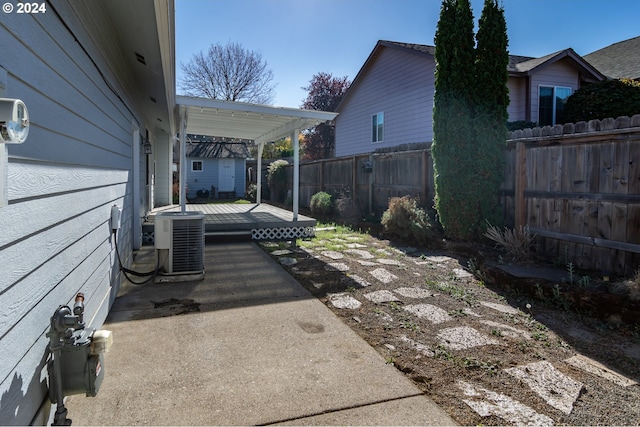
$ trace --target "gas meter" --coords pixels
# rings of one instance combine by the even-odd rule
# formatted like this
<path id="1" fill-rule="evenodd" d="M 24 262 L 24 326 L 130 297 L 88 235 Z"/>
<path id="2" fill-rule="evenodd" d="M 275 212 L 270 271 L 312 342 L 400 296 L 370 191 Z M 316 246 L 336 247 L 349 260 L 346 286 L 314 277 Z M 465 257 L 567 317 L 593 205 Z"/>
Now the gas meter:
<path id="1" fill-rule="evenodd" d="M 57 404 L 57 408 L 54 418 L 54 425 L 70 425 L 71 421 L 66 418 L 67 411 L 64 405 L 64 396 L 83 393 L 87 396 L 96 396 L 104 376 L 104 362 L 103 355 L 110 347 L 112 343 L 112 336 L 110 331 L 102 330 L 86 329 L 83 318 L 84 312 L 84 297 L 83 293 L 78 293 L 72 310 L 69 306 L 60 306 L 51 318 L 51 327 L 47 335 L 50 339 L 50 349 L 52 356 L 48 362 L 49 386 L 49 395 L 51 402 Z"/>

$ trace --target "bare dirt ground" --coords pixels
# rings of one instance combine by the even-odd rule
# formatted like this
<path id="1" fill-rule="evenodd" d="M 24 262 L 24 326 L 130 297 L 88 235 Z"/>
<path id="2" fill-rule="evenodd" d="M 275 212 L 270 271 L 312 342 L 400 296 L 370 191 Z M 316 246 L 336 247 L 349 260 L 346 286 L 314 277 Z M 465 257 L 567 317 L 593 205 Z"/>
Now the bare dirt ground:
<path id="1" fill-rule="evenodd" d="M 511 292 L 492 285 L 474 263 L 476 259 L 441 251 L 431 251 L 397 246 L 371 235 L 340 229 L 318 232 L 315 238 L 296 242 L 265 242 L 261 245 L 311 292 L 398 369 L 462 425 L 640 425 L 640 326 L 598 320 L 571 310 L 561 294 L 540 293 L 542 301 L 520 292 L 515 277 Z"/>

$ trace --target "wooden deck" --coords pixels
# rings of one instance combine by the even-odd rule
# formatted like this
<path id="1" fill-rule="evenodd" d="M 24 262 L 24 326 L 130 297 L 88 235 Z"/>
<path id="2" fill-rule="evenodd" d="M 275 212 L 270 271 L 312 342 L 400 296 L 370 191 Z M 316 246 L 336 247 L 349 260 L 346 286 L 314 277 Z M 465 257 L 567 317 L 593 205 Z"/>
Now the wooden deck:
<path id="1" fill-rule="evenodd" d="M 293 212 L 264 203 L 258 204 L 249 204 L 218 203 L 214 204 L 186 204 L 186 211 L 197 211 L 203 213 L 205 217 L 205 235 L 210 236 L 239 234 L 251 234 L 251 238 L 255 240 L 280 240 L 301 237 L 309 237 L 315 235 L 315 227 L 317 222 L 314 218 L 298 215 L 298 219 L 294 221 Z M 180 205 L 172 205 L 154 209 L 149 215 L 143 226 L 143 234 L 145 241 L 152 239 L 153 226 L 155 215 L 162 212 L 181 212 Z"/>

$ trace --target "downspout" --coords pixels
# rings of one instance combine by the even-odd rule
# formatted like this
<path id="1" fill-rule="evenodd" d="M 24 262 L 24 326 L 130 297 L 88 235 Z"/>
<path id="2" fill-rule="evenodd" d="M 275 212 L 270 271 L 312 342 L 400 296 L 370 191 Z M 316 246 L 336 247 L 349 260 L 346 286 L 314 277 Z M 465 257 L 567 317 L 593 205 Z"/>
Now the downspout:
<path id="1" fill-rule="evenodd" d="M 187 169 L 186 160 L 186 135 L 187 115 L 186 106 L 182 105 L 180 111 L 180 170 L 179 179 L 180 183 L 179 190 L 179 199 L 182 213 L 186 212 L 186 167 Z"/>

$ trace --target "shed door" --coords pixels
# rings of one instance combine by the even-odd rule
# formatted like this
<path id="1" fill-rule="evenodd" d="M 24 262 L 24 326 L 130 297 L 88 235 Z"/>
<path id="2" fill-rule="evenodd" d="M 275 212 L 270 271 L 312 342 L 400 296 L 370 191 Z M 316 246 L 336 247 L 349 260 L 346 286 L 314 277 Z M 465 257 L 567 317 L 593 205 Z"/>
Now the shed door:
<path id="1" fill-rule="evenodd" d="M 218 186 L 218 191 L 235 191 L 235 159 L 219 159 Z"/>

